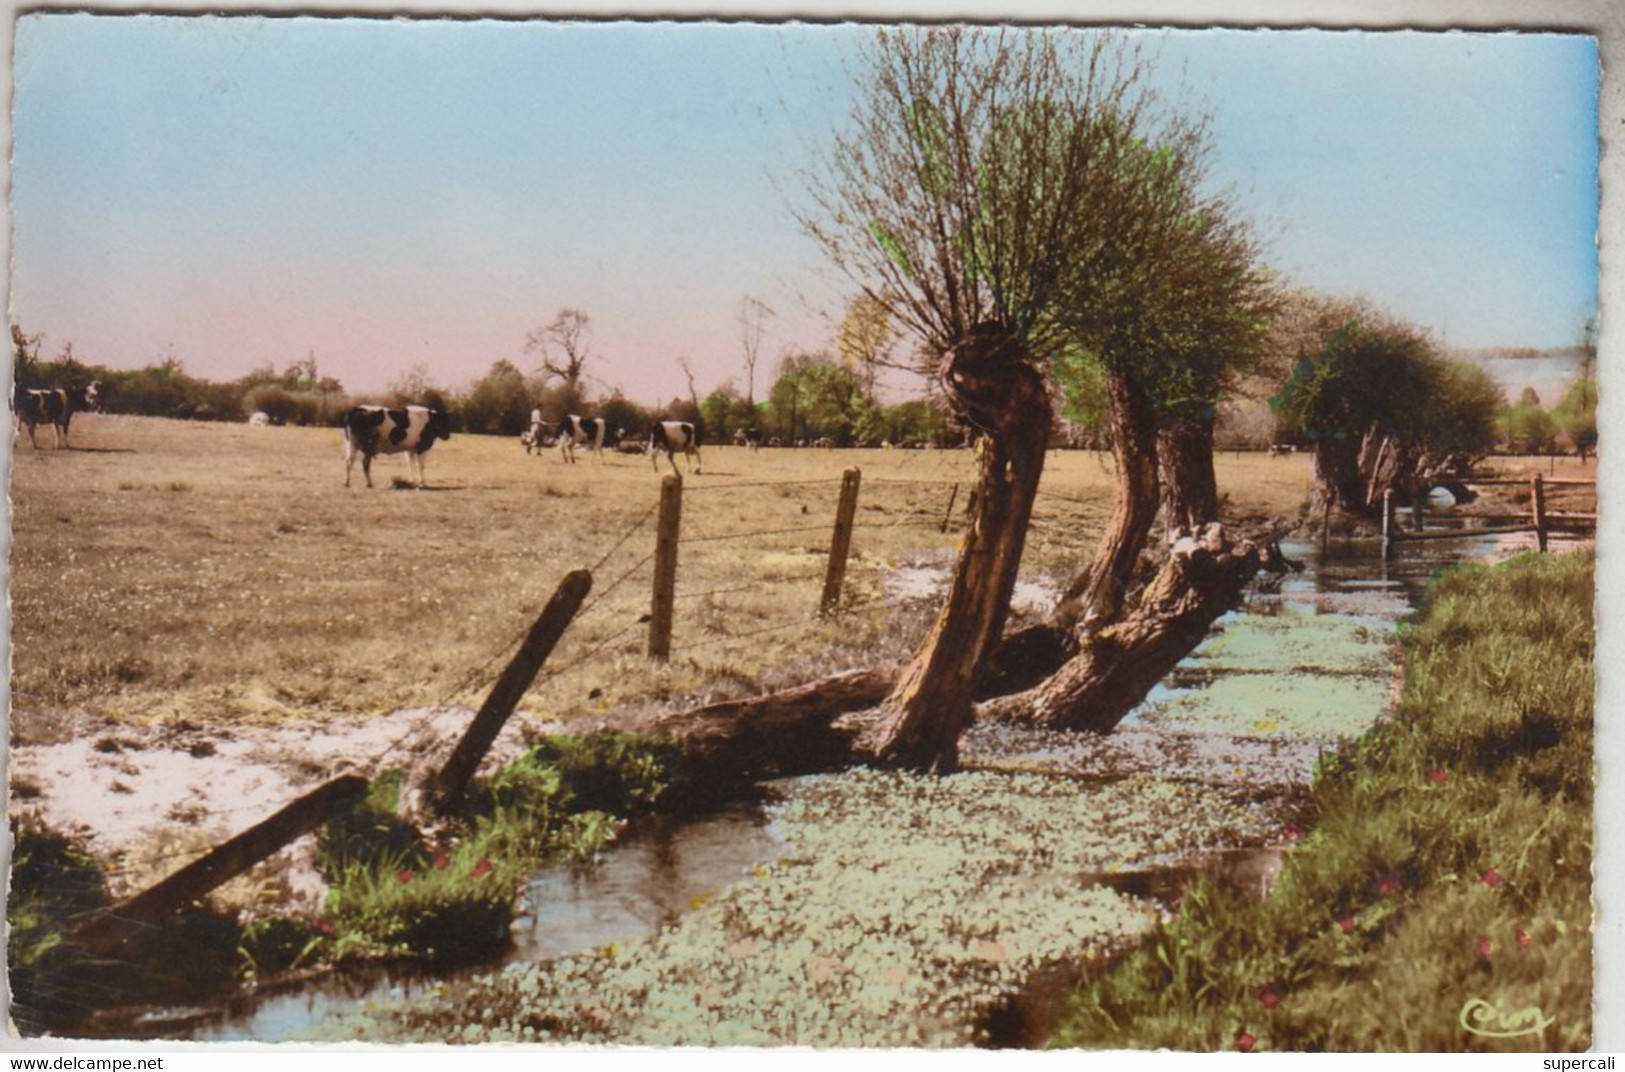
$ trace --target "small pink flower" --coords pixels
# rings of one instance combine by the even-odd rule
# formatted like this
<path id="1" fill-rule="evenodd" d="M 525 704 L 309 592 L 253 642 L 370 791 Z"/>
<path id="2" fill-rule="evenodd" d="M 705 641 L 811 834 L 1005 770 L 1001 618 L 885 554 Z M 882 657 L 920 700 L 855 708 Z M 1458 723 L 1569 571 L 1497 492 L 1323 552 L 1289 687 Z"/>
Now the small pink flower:
<path id="1" fill-rule="evenodd" d="M 1260 992 L 1259 997 L 1261 1002 L 1266 1009 L 1274 1009 L 1280 1004 L 1281 999 L 1280 995 L 1272 985 L 1266 985 Z"/>
<path id="2" fill-rule="evenodd" d="M 1490 957 L 1494 949 L 1493 943 L 1486 937 L 1481 936 L 1477 940 L 1477 949 L 1480 957 L 1487 959 Z"/>
<path id="3" fill-rule="evenodd" d="M 402 884 L 409 884 L 415 877 L 413 870 L 406 868 L 401 868 L 396 873 L 396 878 Z"/>
<path id="4" fill-rule="evenodd" d="M 1492 868 L 1483 873 L 1482 880 L 1485 885 L 1493 889 L 1502 886 L 1504 879 L 1496 869 Z"/>
<path id="5" fill-rule="evenodd" d="M 1436 767 L 1429 771 L 1428 777 L 1434 784 L 1442 786 L 1448 783 L 1450 776 L 1449 772 L 1443 768 Z"/>
<path id="6" fill-rule="evenodd" d="M 1376 892 L 1381 896 L 1388 896 L 1397 893 L 1400 889 L 1400 883 L 1397 877 L 1392 875 L 1387 875 L 1379 879 L 1376 885 Z"/>
<path id="7" fill-rule="evenodd" d="M 489 873 L 493 868 L 491 861 L 487 858 L 483 858 L 477 861 L 471 870 L 470 877 L 475 878 L 479 878 Z"/>
<path id="8" fill-rule="evenodd" d="M 320 918 L 315 918 L 310 921 L 310 927 L 315 932 L 327 936 L 331 936 L 334 932 L 334 926 L 329 922 Z"/>
<path id="9" fill-rule="evenodd" d="M 1245 1053 L 1252 1052 L 1257 1039 L 1249 1032 L 1244 1029 L 1237 1033 L 1235 1039 L 1235 1050 Z"/>
<path id="10" fill-rule="evenodd" d="M 1533 939 L 1526 931 L 1520 928 L 1516 931 L 1515 936 L 1518 945 L 1522 948 L 1530 948 L 1533 944 Z"/>
<path id="11" fill-rule="evenodd" d="M 1342 931 L 1346 934 L 1352 933 L 1355 929 L 1356 925 L 1355 920 L 1349 914 L 1344 914 L 1337 917 L 1335 921 Z"/>
<path id="12" fill-rule="evenodd" d="M 1300 829 L 1294 825 L 1288 825 L 1283 829 L 1282 833 L 1283 839 L 1289 843 L 1295 843 L 1300 840 L 1302 833 Z"/>
<path id="13" fill-rule="evenodd" d="M 432 859 L 432 866 L 437 870 L 445 870 L 449 864 L 449 856 L 443 852 L 437 852 Z"/>

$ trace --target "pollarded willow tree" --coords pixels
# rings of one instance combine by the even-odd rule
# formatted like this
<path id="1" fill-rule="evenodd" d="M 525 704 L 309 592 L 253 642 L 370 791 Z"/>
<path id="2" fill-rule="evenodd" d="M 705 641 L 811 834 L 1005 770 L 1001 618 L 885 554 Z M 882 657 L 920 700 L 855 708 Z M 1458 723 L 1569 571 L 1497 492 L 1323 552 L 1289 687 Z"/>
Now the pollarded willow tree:
<path id="1" fill-rule="evenodd" d="M 809 178 L 810 206 L 799 219 L 833 264 L 917 341 L 954 409 L 981 435 L 977 495 L 947 599 L 931 634 L 884 703 L 867 751 L 880 763 L 947 770 L 956 764 L 958 736 L 970 720 L 975 683 L 1004 627 L 1052 421 L 1046 378 L 1053 357 L 1077 342 L 1079 302 L 1111 305 L 1156 271 L 1138 257 L 1162 249 L 1169 187 L 1145 179 L 1165 156 L 1147 145 L 1180 147 L 1200 132 L 1160 112 L 1143 57 L 1122 39 L 1094 32 L 947 27 L 882 30 L 867 52 L 851 127 L 836 136 L 826 168 Z"/>

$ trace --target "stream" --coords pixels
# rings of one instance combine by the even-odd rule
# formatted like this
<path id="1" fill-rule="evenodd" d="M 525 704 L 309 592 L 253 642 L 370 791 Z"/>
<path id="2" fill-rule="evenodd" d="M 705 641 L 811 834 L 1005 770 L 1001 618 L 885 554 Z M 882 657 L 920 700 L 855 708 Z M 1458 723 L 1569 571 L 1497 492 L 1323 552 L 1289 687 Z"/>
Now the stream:
<path id="1" fill-rule="evenodd" d="M 1398 682 L 1395 632 L 1434 572 L 1457 561 L 1501 557 L 1519 548 L 1517 536 L 1410 544 L 1386 564 L 1373 540 L 1281 545 L 1305 569 L 1247 597 L 1113 733 L 1100 737 L 978 725 L 963 740 L 964 773 L 942 778 L 858 770 L 768 784 L 766 805 L 738 805 L 699 818 L 651 820 L 587 865 L 547 867 L 533 874 L 501 962 L 435 975 L 396 967 L 337 973 L 214 1008 L 153 1010 L 119 1025 L 119 1036 L 225 1041 L 559 1041 L 648 1045 L 1032 1046 L 1042 1044 L 1050 993 L 1102 967 L 1176 907 L 1187 885 L 1203 874 L 1247 895 L 1265 897 L 1291 846 L 1316 759 L 1385 715 Z"/>

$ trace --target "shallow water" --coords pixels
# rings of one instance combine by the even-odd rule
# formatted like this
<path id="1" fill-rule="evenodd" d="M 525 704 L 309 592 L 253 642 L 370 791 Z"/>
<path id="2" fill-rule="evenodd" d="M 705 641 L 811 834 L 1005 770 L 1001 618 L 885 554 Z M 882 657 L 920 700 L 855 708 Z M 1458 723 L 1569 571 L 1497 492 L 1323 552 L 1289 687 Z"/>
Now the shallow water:
<path id="1" fill-rule="evenodd" d="M 522 896 L 521 914 L 511 929 L 512 946 L 496 964 L 535 962 L 624 942 L 656 932 L 662 924 L 740 878 L 752 866 L 775 858 L 783 843 L 770 828 L 762 807 L 740 804 L 689 820 L 655 816 L 592 863 L 547 866 L 533 874 Z M 199 1041 L 284 1041 L 301 1036 L 328 1016 L 378 1003 L 433 995 L 450 976 L 409 967 L 334 974 L 289 992 L 238 1003 L 237 1008 L 212 1016 L 189 1036 Z"/>
<path id="2" fill-rule="evenodd" d="M 1283 545 L 1305 568 L 1221 619 L 1206 639 L 1117 731 L 1104 737 L 978 726 L 963 741 L 967 773 L 944 780 L 853 771 L 779 783 L 785 801 L 769 810 L 740 806 L 696 820 L 651 822 L 588 867 L 551 867 L 532 876 L 509 952 L 497 964 L 441 976 L 398 970 L 336 976 L 248 1003 L 204 1025 L 158 1033 L 207 1041 L 291 1039 L 341 1020 L 340 1036 L 441 1039 L 436 1029 L 386 1027 L 412 1009 L 450 1025 L 468 1007 L 557 1008 L 578 1040 L 657 1044 L 986 1045 L 997 1010 L 1048 964 L 1100 963 L 1174 905 L 1195 875 L 1239 876 L 1248 891 L 1263 896 L 1277 873 L 1289 828 L 1320 753 L 1369 727 L 1389 707 L 1396 667 L 1395 629 L 1437 569 L 1507 546 L 1505 536 L 1411 545 L 1385 564 L 1376 541 Z M 519 1014 L 477 1034 L 466 1040 L 527 1039 Z M 916 570 L 905 579 L 911 593 L 926 581 Z"/>

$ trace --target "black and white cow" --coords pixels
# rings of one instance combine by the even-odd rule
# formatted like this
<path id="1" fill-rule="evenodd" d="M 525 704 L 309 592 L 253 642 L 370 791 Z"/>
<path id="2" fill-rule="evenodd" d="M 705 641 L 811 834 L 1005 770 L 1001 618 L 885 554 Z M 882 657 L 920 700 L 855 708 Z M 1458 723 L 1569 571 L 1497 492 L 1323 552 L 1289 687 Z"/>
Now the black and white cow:
<path id="1" fill-rule="evenodd" d="M 674 473 L 678 472 L 675 462 L 675 454 L 680 451 L 688 457 L 691 472 L 701 473 L 697 431 L 693 423 L 673 421 L 656 421 L 652 427 L 649 448 L 653 467 L 658 472 L 658 457 L 660 452 L 664 452 L 668 458 Z"/>
<path id="2" fill-rule="evenodd" d="M 437 410 L 417 405 L 395 408 L 373 405 L 363 405 L 352 408 L 344 415 L 343 428 L 346 468 L 345 487 L 350 486 L 353 461 L 360 454 L 367 486 L 371 488 L 370 467 L 373 457 L 378 454 L 408 453 L 409 474 L 415 471 L 418 488 L 424 487 L 423 457 L 437 439 L 450 439 L 450 423 L 447 415 Z"/>
<path id="3" fill-rule="evenodd" d="M 598 418 L 583 418 L 576 415 L 570 415 L 559 425 L 558 440 L 564 460 L 570 463 L 575 463 L 575 447 L 584 446 L 601 462 L 606 433 L 606 422 Z"/>
<path id="4" fill-rule="evenodd" d="M 55 444 L 59 449 L 68 446 L 69 424 L 74 413 L 99 407 L 101 381 L 92 381 L 89 385 L 64 388 L 35 389 L 17 388 L 14 397 L 14 407 L 19 425 L 27 430 L 33 446 L 37 451 L 36 428 L 40 422 L 50 422 L 55 433 Z"/>
<path id="5" fill-rule="evenodd" d="M 762 444 L 762 435 L 759 429 L 753 427 L 749 429 L 737 429 L 734 434 L 733 439 L 734 446 L 745 446 L 754 451 L 759 449 Z"/>

